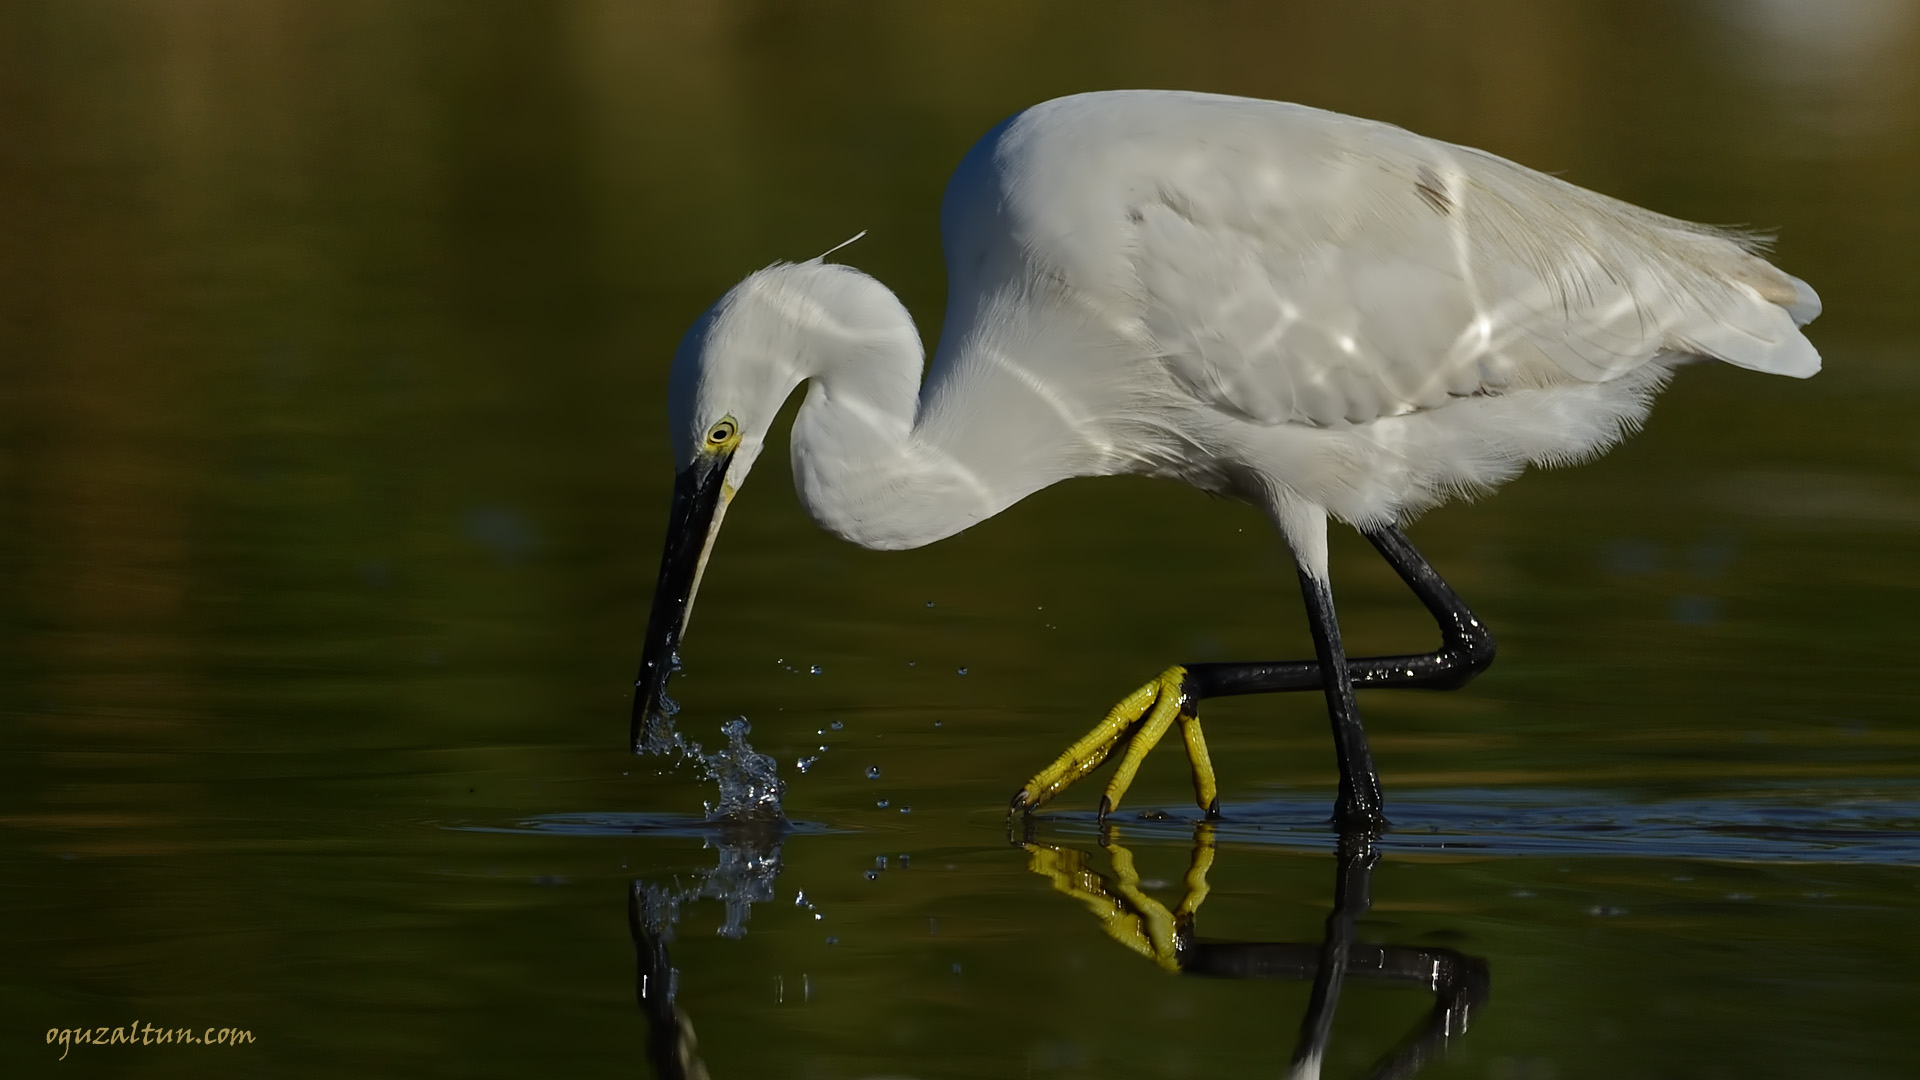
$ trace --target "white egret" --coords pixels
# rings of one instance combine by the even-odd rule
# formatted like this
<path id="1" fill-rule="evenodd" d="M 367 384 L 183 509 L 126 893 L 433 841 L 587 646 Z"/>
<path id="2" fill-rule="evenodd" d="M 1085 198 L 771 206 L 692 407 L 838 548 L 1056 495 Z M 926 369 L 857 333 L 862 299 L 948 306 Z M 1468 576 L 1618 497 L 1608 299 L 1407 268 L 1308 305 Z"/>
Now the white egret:
<path id="1" fill-rule="evenodd" d="M 1134 693 L 1013 797 L 1014 810 L 1031 811 L 1126 746 L 1100 811 L 1115 809 L 1145 753 L 1179 721 L 1201 808 L 1218 814 L 1217 789 L 1195 706 L 1209 696 L 1315 689 L 1326 694 L 1340 771 L 1336 821 L 1361 828 L 1384 824 L 1382 797 L 1353 694 L 1356 687 L 1459 687 L 1492 661 L 1493 638 L 1408 541 L 1398 523 L 1449 496 L 1488 490 L 1530 464 L 1557 465 L 1596 455 L 1638 424 L 1676 365 L 1700 357 L 1797 378 L 1815 374 L 1821 359 L 1799 329 L 1821 309 L 1811 288 L 1760 258 L 1754 238 L 1661 216 L 1474 149 L 1299 105 L 1184 92 L 1087 93 L 1035 105 L 993 128 L 960 162 L 940 209 L 949 285 L 946 325 L 923 384 L 921 339 L 907 310 L 879 281 L 825 259 L 775 264 L 748 276 L 696 321 L 673 358 L 668 403 L 678 479 L 634 704 L 635 748 L 662 730 L 664 693 L 713 539 L 785 399 L 808 382 L 790 444 L 800 502 L 830 532 L 871 549 L 909 549 L 952 535 L 1067 477 L 1138 473 L 1175 479 L 1264 509 L 1292 550 L 1312 628 L 1315 660 L 1174 665 Z M 1442 647 L 1423 656 L 1345 657 L 1328 580 L 1328 517 L 1363 532 L 1439 622 Z"/>

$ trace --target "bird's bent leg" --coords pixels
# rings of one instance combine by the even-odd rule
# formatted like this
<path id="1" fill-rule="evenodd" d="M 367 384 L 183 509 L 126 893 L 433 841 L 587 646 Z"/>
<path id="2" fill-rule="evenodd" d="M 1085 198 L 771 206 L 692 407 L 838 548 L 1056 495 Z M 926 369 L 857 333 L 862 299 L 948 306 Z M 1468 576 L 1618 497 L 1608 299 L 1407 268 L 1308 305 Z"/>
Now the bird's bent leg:
<path id="1" fill-rule="evenodd" d="M 1445 581 L 1420 554 L 1397 525 L 1362 532 L 1436 620 L 1442 636 L 1442 647 L 1433 653 L 1411 658 L 1404 668 L 1375 669 L 1353 675 L 1356 686 L 1395 685 L 1394 674 L 1405 670 L 1401 685 L 1450 690 L 1466 684 L 1493 663 L 1496 646 L 1492 634 Z"/>
<path id="2" fill-rule="evenodd" d="M 1096 727 L 1027 784 L 1011 801 L 1012 812 L 1031 812 L 1101 764 L 1124 741 L 1133 740 L 1114 784 L 1110 784 L 1101 815 L 1117 807 L 1143 755 L 1163 736 L 1169 716 L 1179 720 L 1191 765 L 1197 803 L 1213 818 L 1219 815 L 1217 784 L 1197 714 L 1198 702 L 1209 698 L 1263 693 L 1314 690 L 1333 694 L 1323 659 L 1264 662 L 1207 662 L 1176 666 L 1127 697 Z M 1345 658 L 1346 699 L 1357 689 L 1453 689 L 1465 684 L 1492 663 L 1495 642 L 1490 632 L 1414 548 L 1398 525 L 1390 525 L 1364 533 L 1436 620 L 1443 639 L 1440 648 L 1431 653 Z M 1338 633 L 1328 596 L 1325 609 L 1336 640 Z M 1348 786 L 1348 773 L 1343 766 L 1343 794 Z M 1357 730 L 1357 709 L 1348 711 Z M 1365 750 L 1364 732 L 1358 733 L 1360 749 Z M 1177 710 L 1164 703 L 1178 699 Z"/>
<path id="3" fill-rule="evenodd" d="M 1313 574 L 1303 562 L 1299 567 L 1299 576 L 1322 678 L 1341 777 L 1334 817 L 1341 828 L 1374 829 L 1384 826 L 1383 799 L 1354 694 L 1354 686 L 1348 670 L 1328 580 Z"/>
<path id="4" fill-rule="evenodd" d="M 1453 689 L 1465 685 L 1492 663 L 1496 651 L 1493 635 L 1412 545 L 1400 527 L 1391 525 L 1364 533 L 1435 619 L 1443 639 L 1440 648 L 1430 653 L 1348 658 L 1346 666 L 1354 689 Z M 1321 667 L 1317 661 L 1195 663 L 1188 665 L 1190 693 L 1197 699 L 1250 694 L 1324 689 Z"/>
<path id="5" fill-rule="evenodd" d="M 1217 786 L 1204 737 L 1193 709 L 1194 695 L 1190 692 L 1186 667 L 1175 665 L 1122 700 L 1095 727 L 1015 793 L 1010 802 L 1010 812 L 1029 813 L 1096 768 L 1124 742 L 1127 747 L 1101 801 L 1099 814 L 1103 819 L 1118 806 L 1148 752 L 1158 744 L 1175 721 L 1179 720 L 1190 763 L 1197 801 L 1208 814 L 1217 816 Z"/>

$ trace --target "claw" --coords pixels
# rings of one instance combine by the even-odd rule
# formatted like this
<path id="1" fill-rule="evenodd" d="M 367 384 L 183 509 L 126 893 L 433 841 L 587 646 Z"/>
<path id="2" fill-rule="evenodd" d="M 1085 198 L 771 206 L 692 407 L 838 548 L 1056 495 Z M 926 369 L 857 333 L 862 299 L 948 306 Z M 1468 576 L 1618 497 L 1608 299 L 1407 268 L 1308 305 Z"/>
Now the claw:
<path id="1" fill-rule="evenodd" d="M 1098 808 L 1103 821 L 1119 804 L 1147 753 L 1160 741 L 1174 721 L 1178 719 L 1192 769 L 1196 803 L 1212 817 L 1218 817 L 1218 794 L 1213 769 L 1187 682 L 1187 670 L 1175 665 L 1119 702 L 1104 719 L 1012 797 L 1009 813 L 1029 814 L 1076 781 L 1093 771 L 1124 744 L 1125 750 Z"/>

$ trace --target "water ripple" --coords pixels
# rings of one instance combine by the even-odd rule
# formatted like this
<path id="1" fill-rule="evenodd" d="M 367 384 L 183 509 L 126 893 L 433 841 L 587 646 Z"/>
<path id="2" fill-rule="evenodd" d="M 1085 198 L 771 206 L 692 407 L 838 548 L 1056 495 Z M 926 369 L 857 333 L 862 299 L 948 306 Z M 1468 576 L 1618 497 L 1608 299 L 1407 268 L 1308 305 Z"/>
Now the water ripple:
<path id="1" fill-rule="evenodd" d="M 1423 792 L 1388 804 L 1393 827 L 1382 840 L 1384 848 L 1410 853 L 1475 853 L 1496 856 L 1578 855 L 1758 861 L 1836 862 L 1893 865 L 1920 865 L 1920 799 L 1842 798 L 1813 802 L 1776 798 L 1734 798 L 1623 802 L 1595 792 L 1459 789 Z M 1324 799 L 1269 799 L 1230 807 L 1215 828 L 1219 839 L 1280 847 L 1321 848 L 1333 846 Z M 1112 819 L 1127 835 L 1144 837 L 1159 832 L 1186 837 L 1200 812 L 1187 808 L 1176 812 L 1153 810 Z M 1098 825 L 1091 814 L 1057 814 L 1048 819 L 1064 832 L 1096 832 Z"/>
<path id="2" fill-rule="evenodd" d="M 780 837 L 799 834 L 822 834 L 843 831 L 823 824 L 788 820 L 745 822 L 718 821 L 696 815 L 664 813 L 616 812 L 580 812 L 540 815 L 508 825 L 466 823 L 447 827 L 456 831 L 534 835 L 587 836 L 605 837 L 641 835 L 727 839 L 757 833 Z"/>

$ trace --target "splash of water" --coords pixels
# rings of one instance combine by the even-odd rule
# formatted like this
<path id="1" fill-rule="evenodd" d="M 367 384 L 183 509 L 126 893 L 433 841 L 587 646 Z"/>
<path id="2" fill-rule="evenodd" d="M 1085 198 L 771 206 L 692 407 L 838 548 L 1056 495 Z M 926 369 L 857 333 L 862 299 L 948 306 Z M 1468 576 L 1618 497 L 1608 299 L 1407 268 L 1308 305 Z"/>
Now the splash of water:
<path id="1" fill-rule="evenodd" d="M 785 783 L 778 775 L 778 764 L 774 757 L 756 752 L 745 739 L 752 727 L 745 717 L 737 717 L 721 726 L 729 741 L 726 748 L 701 757 L 707 776 L 719 785 L 718 801 L 706 804 L 708 820 L 728 822 L 785 821 L 782 805 Z"/>
<path id="2" fill-rule="evenodd" d="M 722 725 L 721 731 L 728 739 L 727 745 L 711 754 L 676 728 L 672 720 L 681 707 L 663 692 L 658 713 L 646 718 L 637 750 L 646 755 L 671 758 L 677 763 L 691 764 L 706 779 L 718 785 L 718 799 L 704 803 L 707 820 L 718 823 L 785 822 L 782 800 L 786 783 L 779 777 L 777 759 L 754 750 L 746 739 L 752 727 L 745 717 L 737 717 Z M 676 672 L 679 666 L 677 655 L 670 660 Z"/>

